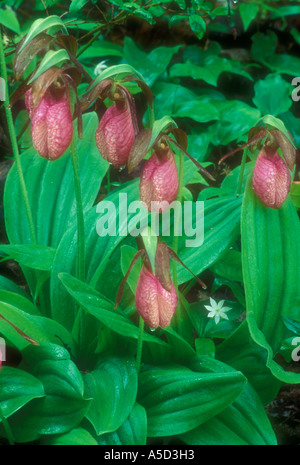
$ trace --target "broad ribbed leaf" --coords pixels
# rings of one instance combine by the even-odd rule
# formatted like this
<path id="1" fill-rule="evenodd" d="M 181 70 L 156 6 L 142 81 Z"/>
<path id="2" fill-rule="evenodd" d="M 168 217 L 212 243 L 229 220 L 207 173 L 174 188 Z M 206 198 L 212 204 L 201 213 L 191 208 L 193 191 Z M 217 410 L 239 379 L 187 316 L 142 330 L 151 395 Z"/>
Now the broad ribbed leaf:
<path id="1" fill-rule="evenodd" d="M 36 234 L 37 244 L 45 246 L 57 247 L 68 227 L 73 224 L 77 225 L 76 218 L 76 206 L 72 164 L 71 159 L 70 148 L 59 160 L 49 161 L 39 156 L 34 149 L 30 148 L 21 155 L 21 162 Z M 98 123 L 98 119 L 95 113 L 89 113 L 83 117 L 83 141 L 77 141 L 79 169 L 81 183 L 83 207 L 88 208 L 92 206 L 98 193 L 103 178 L 109 165 L 99 154 L 95 140 L 95 133 Z M 26 213 L 16 165 L 14 165 L 9 174 L 5 185 L 4 204 L 6 229 L 10 244 L 30 244 L 31 242 Z M 40 274 L 23 266 L 22 268 L 33 295 L 34 294 Z M 48 306 L 50 299 L 44 287 L 41 292 L 45 292 L 45 296 L 41 302 L 41 306 Z"/>
<path id="2" fill-rule="evenodd" d="M 40 346 L 31 346 L 25 349 L 24 354 L 24 358 L 34 374 L 43 384 L 46 396 L 33 403 L 21 412 L 19 416 L 15 418 L 18 431 L 21 429 L 28 430 L 32 436 L 42 434 L 61 434 L 66 432 L 77 426 L 81 422 L 89 407 L 91 401 L 84 397 L 84 384 L 81 374 L 75 364 L 69 358 L 68 352 L 58 346 L 48 344 L 44 344 Z"/>
<path id="3" fill-rule="evenodd" d="M 55 15 L 51 15 L 43 19 L 37 19 L 31 26 L 25 40 L 22 45 L 19 51 L 20 52 L 25 48 L 27 44 L 29 44 L 32 39 L 42 32 L 47 31 L 51 35 L 58 31 L 58 30 L 63 29 L 67 32 L 66 28 L 60 17 Z"/>
<path id="4" fill-rule="evenodd" d="M 74 222 L 76 217 L 74 184 L 70 148 L 59 160 L 49 161 L 39 156 L 35 150 L 31 148 L 24 152 L 21 157 L 21 161 L 32 214 L 34 222 L 38 244 L 56 248 L 68 226 Z M 95 113 L 89 113 L 83 117 L 83 140 L 77 142 L 79 163 L 79 168 L 84 208 L 92 206 L 98 193 L 101 182 L 107 170 L 108 164 L 99 154 L 94 137 L 98 124 L 98 119 Z M 27 244 L 31 242 L 23 200 L 16 166 L 14 165 L 9 174 L 6 182 L 4 200 L 6 227 L 10 242 L 14 244 Z"/>
<path id="5" fill-rule="evenodd" d="M 121 281 L 121 277 L 111 265 L 109 267 L 109 261 L 119 245 L 124 241 L 127 236 L 130 221 L 135 215 L 128 213 L 128 223 L 126 216 L 127 206 L 123 203 L 119 194 L 123 197 L 123 202 L 127 194 L 127 205 L 136 200 L 139 198 L 138 184 L 136 180 L 123 185 L 120 190 L 115 190 L 96 206 L 91 209 L 86 215 L 85 220 L 85 227 L 86 231 L 85 242 L 85 259 L 87 267 L 87 282 L 94 287 L 102 285 L 110 299 L 114 301 Z M 65 272 L 75 276 L 76 271 L 77 245 L 77 227 L 75 223 L 66 233 L 57 251 L 53 266 L 52 279 L 52 316 L 68 328 L 72 328 L 76 308 L 73 300 L 68 294 L 58 278 L 58 273 Z M 97 231 L 101 218 L 106 218 L 105 225 L 108 234 L 102 237 L 98 235 Z M 143 218 L 147 220 L 148 212 L 144 209 Z M 101 283 L 100 279 L 105 274 L 105 282 Z M 108 279 L 111 279 L 111 286 L 107 285 Z M 103 207 L 103 214 L 98 210 Z M 110 208 L 109 215 L 106 208 Z M 116 223 L 114 222 L 116 214 Z M 105 203 L 108 201 L 112 203 Z"/>
<path id="6" fill-rule="evenodd" d="M 84 376 L 85 390 L 86 397 L 93 399 L 86 416 L 93 426 L 97 435 L 116 431 L 127 418 L 135 402 L 137 391 L 137 373 L 134 360 L 118 357 L 105 358 L 98 367 Z"/>
<path id="7" fill-rule="evenodd" d="M 12 259 L 16 261 L 20 264 L 25 265 L 31 268 L 41 270 L 50 270 L 52 265 L 55 253 L 55 249 L 50 247 L 40 246 L 29 244 L 21 244 L 19 245 L 11 244 L 9 245 L 0 245 L 0 255 L 8 255 Z"/>
<path id="8" fill-rule="evenodd" d="M 98 444 L 101 445 L 145 445 L 147 438 L 147 418 L 145 409 L 140 405 L 136 403 L 133 408 L 125 422 L 113 433 L 109 433 L 102 435 L 98 438 Z"/>
<path id="9" fill-rule="evenodd" d="M 0 406 L 2 415 L 6 418 L 8 418 L 31 400 L 45 396 L 43 385 L 38 379 L 25 371 L 15 368 L 5 366 L 0 369 Z"/>
<path id="10" fill-rule="evenodd" d="M 246 377 L 259 396 L 263 404 L 266 405 L 272 401 L 276 396 L 281 386 L 281 382 L 273 376 L 266 364 L 267 359 L 265 350 L 254 342 L 250 336 L 247 321 L 244 321 L 229 337 L 216 347 L 216 355 L 218 359 L 226 363 L 230 366 L 243 373 Z"/>
<path id="11" fill-rule="evenodd" d="M 274 355 L 279 351 L 285 332 L 283 317 L 299 320 L 300 295 L 299 291 L 300 271 L 300 247 L 298 239 L 300 235 L 300 225 L 298 215 L 289 196 L 280 209 L 271 209 L 264 206 L 254 192 L 249 181 L 244 197 L 242 212 L 242 223 L 241 227 L 242 241 L 242 260 L 246 299 L 247 319 L 251 335 L 255 342 L 266 349 L 268 353 L 267 365 L 276 377 L 285 382 L 300 382 L 300 376 L 293 373 L 285 372 L 273 359 Z"/>
<path id="12" fill-rule="evenodd" d="M 169 436 L 186 432 L 198 426 L 219 413 L 232 403 L 241 392 L 245 384 L 246 380 L 240 372 L 222 373 L 200 373 L 178 365 L 173 365 L 160 368 L 148 367 L 140 373 L 140 380 L 138 400 L 146 409 L 148 421 L 148 437 Z"/>
<path id="13" fill-rule="evenodd" d="M 233 403 L 216 416 L 198 427 L 180 436 L 182 440 L 188 444 L 199 445 L 276 445 L 277 443 L 275 434 L 271 426 L 263 406 L 257 394 L 251 386 L 247 383 L 242 392 Z M 199 363 L 199 370 L 208 370 L 208 372 L 214 372 L 218 370 L 224 370 L 224 373 L 230 373 L 232 368 L 218 361 L 205 357 L 201 357 L 197 363 Z"/>
<path id="14" fill-rule="evenodd" d="M 96 441 L 88 431 L 82 428 L 75 428 L 69 432 L 61 435 L 50 436 L 50 437 L 43 440 L 42 443 L 44 445 L 80 445 L 78 446 L 86 445 L 90 446 L 91 445 L 97 445 Z"/>
<path id="15" fill-rule="evenodd" d="M 239 233 L 240 217 L 242 198 L 232 195 L 206 200 L 204 203 L 204 239 L 202 244 L 197 244 L 196 233 L 191 231 L 189 236 L 186 234 L 179 238 L 178 244 L 179 244 L 178 254 L 180 258 L 184 263 L 194 274 L 198 275 L 222 257 L 237 238 Z M 191 273 L 184 268 L 178 265 L 178 282 L 181 284 L 191 279 Z M 186 247 L 186 240 L 195 240 L 195 245 L 190 247 Z M 201 232 L 200 225 L 193 226 L 197 228 L 197 233 Z M 192 212 L 195 218 L 195 205 Z"/>

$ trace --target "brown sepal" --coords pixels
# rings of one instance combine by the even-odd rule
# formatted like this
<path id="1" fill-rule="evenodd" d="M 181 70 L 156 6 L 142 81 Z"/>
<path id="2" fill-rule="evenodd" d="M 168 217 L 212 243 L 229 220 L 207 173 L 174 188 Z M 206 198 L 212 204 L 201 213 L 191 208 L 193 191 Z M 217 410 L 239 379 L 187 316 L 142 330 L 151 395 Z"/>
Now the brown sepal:
<path id="1" fill-rule="evenodd" d="M 142 129 L 136 137 L 130 152 L 127 164 L 128 172 L 131 173 L 139 164 L 143 160 L 146 155 L 148 151 L 148 147 L 151 139 L 152 131 L 153 130 L 145 128 L 146 129 Z"/>
<path id="2" fill-rule="evenodd" d="M 119 305 L 121 301 L 125 286 L 129 275 L 133 267 L 139 258 L 144 256 L 143 255 L 145 254 L 145 250 L 143 249 L 142 249 L 138 251 L 133 258 L 127 271 L 126 274 L 123 279 L 118 290 L 116 298 L 115 303 L 114 309 L 116 309 Z"/>
<path id="3" fill-rule="evenodd" d="M 40 33 L 19 53 L 18 52 L 24 42 L 25 38 L 20 41 L 16 50 L 14 61 L 14 74 L 17 81 L 21 78 L 27 67 L 36 55 L 48 46 L 53 39 L 51 36 L 44 33 Z"/>

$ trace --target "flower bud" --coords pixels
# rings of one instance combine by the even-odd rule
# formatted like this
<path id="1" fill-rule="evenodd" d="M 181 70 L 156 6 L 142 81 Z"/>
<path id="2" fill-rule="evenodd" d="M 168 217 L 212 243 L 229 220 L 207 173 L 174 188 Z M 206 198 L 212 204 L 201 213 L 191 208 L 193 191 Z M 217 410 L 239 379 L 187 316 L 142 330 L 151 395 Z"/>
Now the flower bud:
<path id="1" fill-rule="evenodd" d="M 135 303 L 136 301 L 136 307 L 139 313 L 146 323 L 152 328 L 156 328 L 160 325 L 163 329 L 169 325 L 176 309 L 178 299 L 174 285 L 171 282 L 171 290 L 169 291 L 164 288 L 157 277 L 143 265 L 140 274 L 136 290 Z"/>
<path id="2" fill-rule="evenodd" d="M 149 211 L 163 211 L 167 209 L 169 205 L 165 202 L 171 203 L 177 198 L 179 184 L 177 168 L 174 155 L 172 151 L 169 149 L 159 154 L 155 153 L 148 159 L 143 167 L 140 183 L 140 199 L 146 204 Z M 158 206 L 150 205 L 152 201 L 159 202 Z"/>
<path id="3" fill-rule="evenodd" d="M 108 108 L 105 112 L 100 122 L 97 130 L 95 136 L 98 149 L 103 158 L 118 168 L 126 164 L 132 146 L 135 138 L 135 134 L 130 107 L 127 101 L 119 101 Z"/>
<path id="4" fill-rule="evenodd" d="M 33 105 L 32 100 L 31 89 L 29 89 L 25 96 L 25 103 L 31 119 L 31 133 L 34 147 L 42 157 L 52 160 L 59 158 L 67 149 L 71 142 L 73 134 L 73 125 L 68 92 L 60 89 L 58 92 L 47 90 L 36 108 Z"/>
<path id="5" fill-rule="evenodd" d="M 277 209 L 283 204 L 290 190 L 291 182 L 291 178 L 289 170 L 286 164 L 277 152 L 269 154 L 265 150 L 261 150 L 258 156 L 253 173 L 252 186 L 257 195 L 260 199 L 267 207 Z"/>

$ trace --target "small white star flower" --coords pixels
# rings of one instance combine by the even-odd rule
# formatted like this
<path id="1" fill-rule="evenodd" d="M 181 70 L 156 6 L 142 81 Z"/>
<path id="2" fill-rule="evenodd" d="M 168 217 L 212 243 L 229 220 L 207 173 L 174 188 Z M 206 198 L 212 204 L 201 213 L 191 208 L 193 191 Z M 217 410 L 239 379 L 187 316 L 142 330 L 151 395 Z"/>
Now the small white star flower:
<path id="1" fill-rule="evenodd" d="M 95 66 L 94 73 L 96 76 L 101 74 L 108 66 L 107 67 L 106 62 L 109 60 L 105 60 L 101 61 L 96 67 Z"/>
<path id="2" fill-rule="evenodd" d="M 230 309 L 231 311 L 231 307 L 222 306 L 224 305 L 224 300 L 220 300 L 218 304 L 214 299 L 210 298 L 210 306 L 206 305 L 205 304 L 205 308 L 209 311 L 208 318 L 213 318 L 215 319 L 215 323 L 218 324 L 221 318 L 226 319 L 228 320 L 228 316 L 226 314 Z"/>

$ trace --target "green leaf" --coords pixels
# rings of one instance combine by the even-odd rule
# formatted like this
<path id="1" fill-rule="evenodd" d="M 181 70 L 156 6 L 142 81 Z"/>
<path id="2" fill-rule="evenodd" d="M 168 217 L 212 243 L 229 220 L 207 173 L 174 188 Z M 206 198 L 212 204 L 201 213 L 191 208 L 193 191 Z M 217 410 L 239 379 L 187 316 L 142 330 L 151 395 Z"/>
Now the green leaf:
<path id="1" fill-rule="evenodd" d="M 121 201 L 126 197 L 128 205 L 139 198 L 138 179 L 123 185 L 120 189 L 116 189 L 108 195 L 103 203 L 101 202 L 86 213 L 85 222 L 85 229 L 89 232 L 86 238 L 85 259 L 87 266 L 86 274 L 87 282 L 108 297 L 110 301 L 115 301 L 118 288 L 121 282 L 122 275 L 111 265 L 113 254 L 116 254 L 116 267 L 120 267 L 120 245 L 126 240 L 128 233 L 128 228 L 135 215 L 131 214 L 126 215 L 127 206 Z M 76 241 L 77 227 L 75 223 L 66 233 L 58 249 L 53 266 L 51 282 L 52 316 L 70 330 L 73 326 L 76 313 L 76 305 L 58 278 L 58 273 L 65 272 L 76 275 L 77 242 Z M 99 236 L 97 229 L 104 217 L 108 224 L 107 235 Z M 144 208 L 141 213 L 144 220 L 148 221 L 148 211 Z M 113 220 L 111 225 L 106 211 L 109 208 Z M 109 207 L 105 207 L 106 201 L 110 201 Z M 116 212 L 116 226 L 113 225 Z M 105 274 L 105 280 L 101 279 Z"/>
<path id="2" fill-rule="evenodd" d="M 200 225 L 195 226 L 197 233 L 200 237 L 195 234 L 188 236 L 186 233 L 178 237 L 178 255 L 183 262 L 194 274 L 198 275 L 221 258 L 235 241 L 239 233 L 240 216 L 241 208 L 241 197 L 238 198 L 234 195 L 205 200 L 204 205 L 204 238 L 203 242 L 199 244 L 201 233 Z M 178 282 L 181 284 L 191 279 L 191 273 L 184 268 L 178 265 Z M 186 240 L 195 241 L 188 248 L 186 245 Z M 195 215 L 195 206 L 193 209 L 193 215 Z"/>
<path id="3" fill-rule="evenodd" d="M 235 141 L 237 137 L 241 137 L 247 134 L 250 129 L 255 126 L 260 115 L 260 111 L 258 109 L 254 108 L 239 100 L 226 100 L 222 101 L 219 101 L 214 104 L 219 112 L 219 116 L 218 121 L 209 127 L 210 132 L 212 137 L 211 141 L 215 146 L 222 145 L 227 145 L 231 142 Z"/>
<path id="4" fill-rule="evenodd" d="M 179 103 L 177 109 L 173 111 L 173 116 L 183 118 L 190 118 L 199 123 L 206 123 L 215 120 L 219 120 L 219 112 L 214 103 L 209 102 L 205 96 L 203 97 L 198 97 L 192 100 L 184 101 Z"/>
<path id="5" fill-rule="evenodd" d="M 148 149 L 149 150 L 158 137 L 170 127 L 177 127 L 177 125 L 175 121 L 169 116 L 165 116 L 159 120 L 155 121 L 153 125 L 152 134 L 149 144 Z"/>
<path id="6" fill-rule="evenodd" d="M 48 337 L 31 316 L 38 314 L 38 309 L 25 297 L 5 291 L 0 291 L 0 315 L 22 332 L 21 335 L 24 333 L 23 337 L 30 342 L 35 342 L 40 343 L 49 341 Z"/>
<path id="7" fill-rule="evenodd" d="M 253 98 L 253 102 L 258 108 L 263 115 L 269 115 L 277 116 L 281 113 L 284 113 L 288 111 L 292 105 L 291 93 L 292 91 L 292 86 L 287 82 L 279 75 L 269 75 L 263 80 L 258 80 L 255 84 L 254 89 L 255 93 L 255 97 Z M 276 99 L 272 98 L 276 94 Z"/>
<path id="8" fill-rule="evenodd" d="M 291 237 L 297 237 L 300 232 L 300 225 L 297 213 L 290 198 L 278 209 L 271 209 L 264 206 L 258 198 L 252 188 L 250 178 L 244 197 L 242 212 L 241 234 L 242 238 L 242 259 L 247 311 L 247 319 L 251 336 L 255 342 L 266 350 L 268 355 L 266 364 L 277 378 L 286 382 L 300 382 L 300 378 L 298 374 L 287 372 L 273 360 L 274 355 L 279 351 L 285 332 L 283 317 L 299 320 L 299 313 L 300 297 L 298 289 L 300 266 L 300 249 L 299 242 L 291 240 Z"/>
<path id="9" fill-rule="evenodd" d="M 3 366 L 0 371 L 0 407 L 2 415 L 6 418 L 10 417 L 12 415 L 33 399 L 44 397 L 45 395 L 44 389 L 42 383 L 37 378 L 23 370 L 6 366 Z"/>
<path id="10" fill-rule="evenodd" d="M 281 386 L 281 382 L 273 376 L 266 364 L 266 351 L 254 342 L 249 332 L 247 321 L 244 321 L 229 337 L 216 347 L 216 357 L 235 369 L 242 372 L 246 377 L 259 396 L 263 404 L 266 405 L 272 401 L 276 396 Z"/>
<path id="11" fill-rule="evenodd" d="M 60 17 L 55 15 L 51 15 L 43 19 L 39 19 L 35 20 L 31 26 L 27 35 L 19 51 L 19 54 L 23 50 L 28 43 L 35 37 L 42 32 L 45 31 L 50 35 L 54 34 L 62 28 L 66 34 L 67 30 L 65 26 Z"/>
<path id="12" fill-rule="evenodd" d="M 203 36 L 206 30 L 206 24 L 204 20 L 201 16 L 196 14 L 193 14 L 189 16 L 189 23 L 192 31 L 196 34 L 198 39 L 202 39 Z"/>
<path id="13" fill-rule="evenodd" d="M 247 31 L 248 28 L 251 23 L 256 17 L 259 11 L 259 7 L 257 4 L 251 3 L 241 3 L 239 6 L 239 12 L 242 20 L 244 31 Z"/>
<path id="14" fill-rule="evenodd" d="M 8 6 L 6 6 L 6 9 L 1 9 L 0 24 L 1 24 L 7 28 L 18 34 L 20 34 L 21 31 L 19 22 L 13 10 Z"/>
<path id="15" fill-rule="evenodd" d="M 122 77 L 127 76 L 125 75 L 135 76 L 145 82 L 145 80 L 141 73 L 138 72 L 135 68 L 130 65 L 126 64 L 119 64 L 121 65 L 117 65 L 111 66 L 102 72 L 93 82 L 89 89 L 93 88 L 98 84 L 105 79 L 111 78 L 115 78 L 119 79 Z"/>
<path id="16" fill-rule="evenodd" d="M 188 444 L 201 445 L 277 445 L 276 437 L 269 420 L 258 396 L 251 386 L 247 383 L 242 392 L 234 401 L 231 405 L 226 408 L 220 413 L 199 426 L 195 429 L 181 435 L 180 438 Z M 226 374 L 231 372 L 232 368 L 212 359 L 208 357 L 201 357 L 197 362 L 201 371 L 206 370 L 210 373 L 214 373 L 218 370 L 223 370 Z"/>
<path id="17" fill-rule="evenodd" d="M 280 115 L 280 119 L 284 124 L 286 128 L 289 128 L 289 132 L 291 133 L 295 148 L 299 148 L 300 146 L 300 122 L 299 118 L 296 118 L 292 111 L 289 111 L 285 113 Z"/>
<path id="18" fill-rule="evenodd" d="M 234 250 L 229 250 L 226 255 L 214 264 L 211 269 L 214 273 L 233 281 L 243 282 L 242 268 L 241 259 L 241 252 Z"/>
<path id="19" fill-rule="evenodd" d="M 29 84 L 33 82 L 36 79 L 42 74 L 52 67 L 57 66 L 62 63 L 69 60 L 69 56 L 66 50 L 62 49 L 57 51 L 50 50 L 45 54 L 37 70 L 34 75 L 29 82 Z"/>
<path id="20" fill-rule="evenodd" d="M 22 153 L 21 162 L 23 171 L 36 233 L 37 244 L 56 248 L 68 228 L 76 223 L 76 204 L 73 177 L 73 172 L 70 149 L 60 158 L 53 162 L 46 160 L 39 156 L 32 148 Z M 94 137 L 98 124 L 97 114 L 93 112 L 83 116 L 83 139 L 77 141 L 78 159 L 82 194 L 83 208 L 87 209 L 92 206 L 99 191 L 102 180 L 108 167 L 108 163 L 100 156 Z M 5 187 L 4 198 L 4 205 L 6 229 L 10 244 L 31 244 L 30 235 L 16 164 L 13 166 L 8 175 Z M 39 274 L 22 266 L 22 268 L 33 295 L 34 295 L 39 278 Z M 42 294 L 46 293 L 43 300 L 49 305 L 50 299 L 46 292 L 48 288 L 42 287 Z M 70 243 L 66 243 L 63 255 L 69 250 Z M 16 198 L 20 200 L 16 203 Z"/>
<path id="21" fill-rule="evenodd" d="M 10 292 L 20 294 L 20 295 L 29 299 L 30 299 L 30 297 L 24 289 L 16 284 L 16 283 L 3 276 L 0 276 L 0 289 L 10 291 Z"/>
<path id="22" fill-rule="evenodd" d="M 81 10 L 87 2 L 87 0 L 71 0 L 70 11 L 70 12 L 75 13 Z"/>
<path id="23" fill-rule="evenodd" d="M 298 183 L 293 183 L 291 187 L 291 191 L 290 192 L 291 198 L 296 209 L 299 210 L 300 208 L 300 184 Z"/>
<path id="24" fill-rule="evenodd" d="M 243 76 L 250 80 L 253 80 L 250 74 L 245 71 L 241 63 L 237 60 L 230 60 L 212 54 L 208 54 L 203 61 L 203 64 L 199 65 L 193 63 L 189 60 L 185 63 L 174 64 L 170 70 L 170 76 L 175 77 L 191 77 L 196 80 L 202 80 L 216 87 L 218 83 L 218 78 L 223 72 L 227 72 Z"/>
<path id="25" fill-rule="evenodd" d="M 56 247 L 67 229 L 76 220 L 76 206 L 73 180 L 73 174 L 70 149 L 59 159 L 52 162 L 40 157 L 32 148 L 22 154 L 21 161 L 30 203 L 35 225 L 38 244 L 47 246 Z M 102 181 L 109 164 L 99 156 L 99 152 L 95 142 L 94 135 L 98 126 L 98 120 L 97 115 L 93 112 L 83 116 L 83 139 L 77 141 L 80 177 L 84 209 L 92 206 L 98 193 Z M 5 187 L 4 202 L 6 226 L 10 242 L 14 244 L 30 244 L 30 238 L 24 206 L 21 200 L 16 204 L 14 198 L 22 198 L 16 165 L 9 172 Z M 13 209 L 9 206 L 16 205 Z"/>
<path id="26" fill-rule="evenodd" d="M 42 442 L 43 445 L 56 445 L 54 446 L 61 445 L 65 446 L 76 445 L 80 446 L 85 445 L 91 446 L 92 445 L 97 445 L 97 442 L 88 431 L 83 428 L 75 428 L 67 433 L 61 435 L 46 437 Z"/>
<path id="27" fill-rule="evenodd" d="M 141 50 L 130 37 L 125 37 L 124 44 L 124 57 L 127 62 L 143 75 L 146 83 L 150 86 L 152 86 L 156 79 L 165 72 L 174 54 L 178 52 L 182 45 L 177 45 L 173 47 L 158 47 L 147 53 Z"/>
<path id="28" fill-rule="evenodd" d="M 51 268 L 56 250 L 54 248 L 48 247 L 29 244 L 25 244 L 17 245 L 11 244 L 13 245 L 0 245 L 0 254 L 7 254 L 12 259 L 23 265 L 27 266 L 34 269 L 49 271 Z"/>
<path id="29" fill-rule="evenodd" d="M 98 438 L 98 444 L 101 445 L 146 445 L 147 435 L 147 418 L 145 409 L 136 402 L 128 417 L 122 425 L 115 432 L 102 435 Z"/>
<path id="30" fill-rule="evenodd" d="M 46 396 L 23 410 L 21 415 L 17 419 L 18 428 L 28 429 L 33 434 L 61 434 L 69 431 L 79 424 L 88 410 L 91 401 L 84 398 L 84 385 L 82 377 L 79 371 L 75 365 L 69 358 L 68 352 L 58 346 L 48 345 L 30 346 L 23 351 L 23 355 L 28 364 L 30 363 L 32 371 L 35 375 L 43 384 Z"/>
<path id="31" fill-rule="evenodd" d="M 108 41 L 102 40 L 95 40 L 80 56 L 80 60 L 86 60 L 97 59 L 101 57 L 111 56 L 115 56 L 122 57 L 123 55 L 123 50 L 121 46 L 117 44 Z"/>
<path id="32" fill-rule="evenodd" d="M 125 276 L 134 257 L 137 252 L 137 250 L 131 246 L 125 245 L 121 247 L 121 266 L 123 275 Z M 128 277 L 128 278 L 127 282 L 133 294 L 135 295 L 135 292 L 142 264 L 140 260 L 139 262 L 135 264 Z"/>
<path id="33" fill-rule="evenodd" d="M 291 75 L 292 76 L 299 76 L 300 58 L 291 55 L 285 54 L 276 54 L 276 45 L 278 39 L 276 35 L 273 31 L 268 31 L 267 34 L 258 33 L 251 37 L 253 42 L 251 52 L 252 57 L 263 64 L 274 72 Z"/>
<path id="34" fill-rule="evenodd" d="M 132 409 L 135 402 L 137 391 L 137 374 L 134 360 L 120 357 L 108 357 L 103 359 L 98 367 L 84 376 L 85 390 L 86 396 L 93 399 L 86 416 L 93 426 L 97 435 L 116 431 L 125 421 Z"/>
<path id="35" fill-rule="evenodd" d="M 148 437 L 170 436 L 183 433 L 196 427 L 218 414 L 234 401 L 243 389 L 246 381 L 243 375 L 237 372 L 225 373 L 199 373 L 178 365 L 174 365 L 161 368 L 147 367 L 140 374 L 140 381 L 138 397 L 140 402 L 146 409 L 148 421 Z"/>

